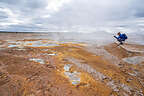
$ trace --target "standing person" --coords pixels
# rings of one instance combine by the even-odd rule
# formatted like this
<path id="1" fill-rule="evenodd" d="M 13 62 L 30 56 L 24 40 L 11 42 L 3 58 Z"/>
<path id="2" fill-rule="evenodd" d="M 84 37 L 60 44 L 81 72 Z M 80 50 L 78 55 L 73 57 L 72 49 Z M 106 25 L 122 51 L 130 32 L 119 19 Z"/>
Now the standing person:
<path id="1" fill-rule="evenodd" d="M 119 32 L 117 33 L 118 37 L 117 36 L 113 36 L 117 39 L 118 42 L 119 40 L 120 44 L 121 46 L 125 40 L 128 39 L 127 35 L 125 34 L 121 34 L 123 33 Z"/>

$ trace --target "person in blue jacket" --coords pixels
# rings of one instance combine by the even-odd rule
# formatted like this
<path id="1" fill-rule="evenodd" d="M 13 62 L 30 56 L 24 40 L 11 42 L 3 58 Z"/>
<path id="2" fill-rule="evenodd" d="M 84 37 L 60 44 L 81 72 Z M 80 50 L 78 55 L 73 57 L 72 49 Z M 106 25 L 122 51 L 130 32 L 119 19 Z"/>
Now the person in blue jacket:
<path id="1" fill-rule="evenodd" d="M 114 36 L 117 40 L 118 41 L 119 41 L 121 45 L 122 45 L 125 40 L 128 39 L 127 35 L 125 34 L 121 34 L 123 33 L 119 32 L 117 33 L 118 37 Z"/>

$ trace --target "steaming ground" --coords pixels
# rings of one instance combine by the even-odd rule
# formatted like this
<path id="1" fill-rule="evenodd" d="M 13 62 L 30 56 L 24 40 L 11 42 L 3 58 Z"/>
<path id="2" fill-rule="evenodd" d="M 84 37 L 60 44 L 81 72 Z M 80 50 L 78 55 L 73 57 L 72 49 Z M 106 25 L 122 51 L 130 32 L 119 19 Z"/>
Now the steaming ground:
<path id="1" fill-rule="evenodd" d="M 128 34 L 129 40 L 122 46 L 117 47 L 117 45 L 111 34 L 101 32 L 101 34 L 95 33 L 0 33 L 0 81 L 0 96 L 143 96 L 144 94 L 144 52 L 143 37 L 140 35 Z"/>

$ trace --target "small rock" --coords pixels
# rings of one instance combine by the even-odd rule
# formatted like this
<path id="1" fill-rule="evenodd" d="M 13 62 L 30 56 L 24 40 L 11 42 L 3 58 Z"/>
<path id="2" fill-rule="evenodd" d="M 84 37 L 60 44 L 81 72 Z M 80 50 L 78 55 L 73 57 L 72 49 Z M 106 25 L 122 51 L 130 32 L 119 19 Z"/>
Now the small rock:
<path id="1" fill-rule="evenodd" d="M 129 78 L 126 80 L 128 84 L 130 82 L 134 79 L 131 78 Z"/>

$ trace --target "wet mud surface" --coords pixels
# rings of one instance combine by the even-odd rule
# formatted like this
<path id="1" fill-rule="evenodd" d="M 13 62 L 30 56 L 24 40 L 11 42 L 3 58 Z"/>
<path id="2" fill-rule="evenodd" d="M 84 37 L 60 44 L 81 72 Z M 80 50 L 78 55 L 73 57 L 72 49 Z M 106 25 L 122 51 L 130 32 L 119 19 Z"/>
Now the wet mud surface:
<path id="1" fill-rule="evenodd" d="M 143 96 L 144 94 L 144 50 L 144 46 L 140 45 L 125 44 L 125 45 L 117 47 L 117 44 L 114 43 L 101 46 L 91 45 L 86 43 L 68 42 L 60 42 L 55 40 L 38 38 L 40 39 L 32 38 L 22 38 L 23 36 L 20 37 L 20 39 L 14 37 L 16 36 L 12 35 L 8 38 L 4 38 L 0 40 L 0 96 Z"/>

